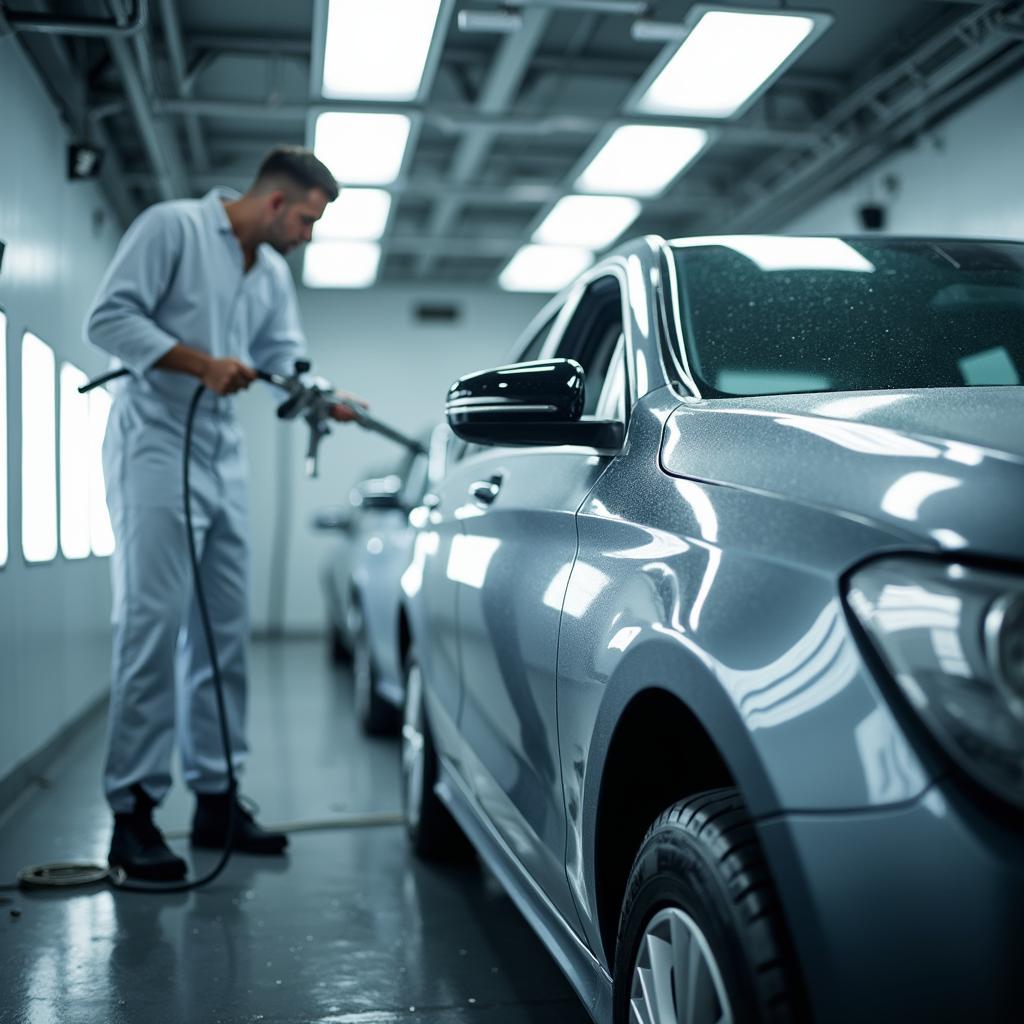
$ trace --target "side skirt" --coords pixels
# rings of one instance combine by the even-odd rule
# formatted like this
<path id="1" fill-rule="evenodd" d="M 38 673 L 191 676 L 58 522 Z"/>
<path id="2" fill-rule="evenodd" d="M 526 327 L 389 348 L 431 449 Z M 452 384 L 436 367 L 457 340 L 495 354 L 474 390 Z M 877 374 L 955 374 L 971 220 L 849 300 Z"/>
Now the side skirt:
<path id="1" fill-rule="evenodd" d="M 546 947 L 579 996 L 596 1024 L 610 1024 L 612 983 L 606 971 L 566 923 L 545 895 L 523 868 L 504 840 L 484 817 L 471 793 L 460 778 L 442 761 L 436 792 L 463 830 L 476 850 Z"/>

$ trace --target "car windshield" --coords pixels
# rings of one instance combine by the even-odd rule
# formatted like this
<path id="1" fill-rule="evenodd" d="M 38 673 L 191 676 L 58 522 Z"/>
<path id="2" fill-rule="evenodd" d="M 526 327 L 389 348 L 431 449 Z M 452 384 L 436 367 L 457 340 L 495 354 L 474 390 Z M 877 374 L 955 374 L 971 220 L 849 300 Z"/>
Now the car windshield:
<path id="1" fill-rule="evenodd" d="M 721 237 L 672 241 L 679 286 L 679 313 L 687 364 L 703 396 L 716 397 L 810 392 L 958 386 L 1019 385 L 1024 375 L 1024 245 L 1016 243 L 920 240 L 761 236 Z"/>

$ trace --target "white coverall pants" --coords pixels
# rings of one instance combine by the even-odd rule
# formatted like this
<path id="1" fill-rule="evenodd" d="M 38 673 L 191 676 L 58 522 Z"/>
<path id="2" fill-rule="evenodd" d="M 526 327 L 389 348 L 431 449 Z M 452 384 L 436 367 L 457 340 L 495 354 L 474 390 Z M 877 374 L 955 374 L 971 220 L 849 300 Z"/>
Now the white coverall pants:
<path id="1" fill-rule="evenodd" d="M 132 785 L 138 783 L 157 802 L 170 788 L 172 752 L 176 730 L 185 780 L 196 793 L 224 792 L 228 785 L 212 672 L 195 593 L 187 543 L 183 502 L 183 447 L 187 409 L 139 392 L 128 385 L 113 404 L 103 449 L 103 465 L 116 549 L 112 559 L 113 607 L 113 677 L 104 783 L 108 801 L 115 813 L 133 809 Z M 239 774 L 247 756 L 245 731 L 248 612 L 249 538 L 247 483 L 242 435 L 225 402 L 205 393 L 194 422 L 191 459 L 192 513 L 202 584 L 212 622 L 223 684 L 234 770 Z"/>

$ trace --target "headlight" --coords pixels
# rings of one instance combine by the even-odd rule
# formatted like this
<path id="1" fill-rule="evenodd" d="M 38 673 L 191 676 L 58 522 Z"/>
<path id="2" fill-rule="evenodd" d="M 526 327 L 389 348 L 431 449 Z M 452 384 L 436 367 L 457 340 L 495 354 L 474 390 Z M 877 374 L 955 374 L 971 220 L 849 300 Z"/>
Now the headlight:
<path id="1" fill-rule="evenodd" d="M 851 577 L 847 601 L 888 670 L 932 733 L 955 760 L 981 784 L 1024 807 L 1024 577 L 909 558 L 895 558 L 872 563 Z"/>

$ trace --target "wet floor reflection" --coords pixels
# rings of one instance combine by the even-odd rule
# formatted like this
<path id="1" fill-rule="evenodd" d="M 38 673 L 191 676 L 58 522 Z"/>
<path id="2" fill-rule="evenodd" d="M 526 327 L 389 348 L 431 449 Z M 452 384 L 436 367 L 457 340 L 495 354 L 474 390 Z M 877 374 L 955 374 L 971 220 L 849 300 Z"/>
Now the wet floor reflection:
<path id="1" fill-rule="evenodd" d="M 208 889 L 189 894 L 154 897 L 100 891 L 83 896 L 17 896 L 0 910 L 0 1021 L 16 1024 L 168 1024 L 204 1022 L 423 1022 L 427 1024 L 584 1024 L 590 1019 L 560 972 L 496 882 L 482 868 L 444 869 L 412 861 L 400 827 L 295 834 L 288 856 L 278 861 L 238 856 Z M 320 644 L 297 644 L 273 657 L 257 646 L 252 708 L 254 760 L 245 788 L 263 803 L 268 822 L 329 815 L 343 809 L 391 811 L 397 804 L 397 753 L 393 743 L 365 740 L 353 726 L 349 682 L 328 668 Z M 100 721 L 82 748 L 52 775 L 51 786 L 0 821 L 0 876 L 7 878 L 26 863 L 94 849 L 98 826 L 107 833 L 99 786 L 103 727 Z M 164 825 L 175 829 L 186 822 L 190 804 L 179 792 L 164 811 Z M 172 842 L 199 873 L 212 864 L 212 854 L 193 857 L 183 841 Z M 282 778 L 273 762 L 280 749 L 289 762 Z"/>

